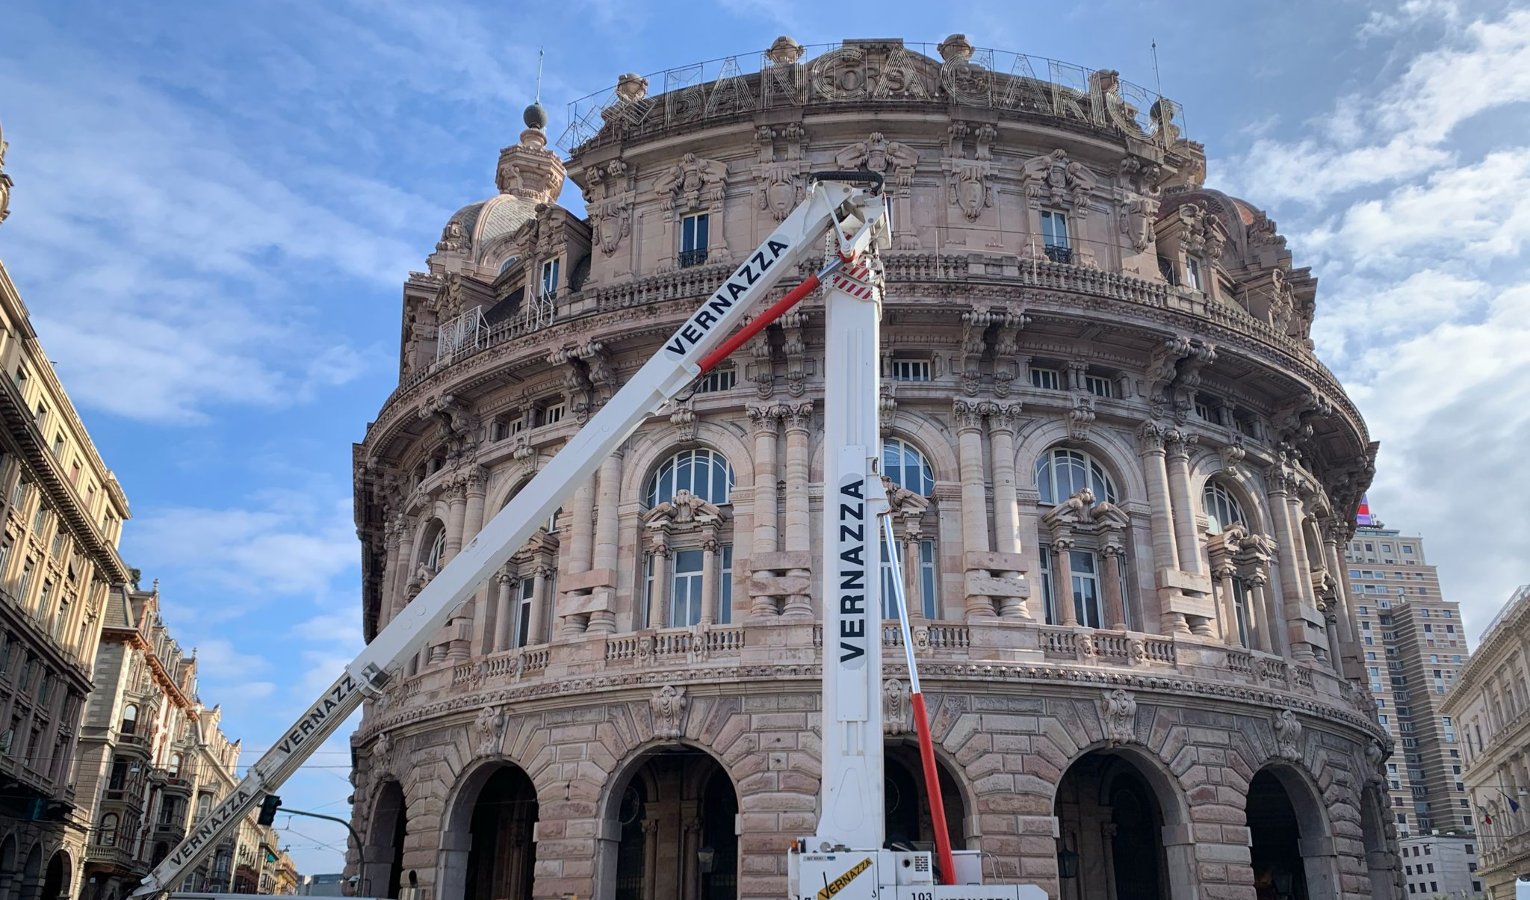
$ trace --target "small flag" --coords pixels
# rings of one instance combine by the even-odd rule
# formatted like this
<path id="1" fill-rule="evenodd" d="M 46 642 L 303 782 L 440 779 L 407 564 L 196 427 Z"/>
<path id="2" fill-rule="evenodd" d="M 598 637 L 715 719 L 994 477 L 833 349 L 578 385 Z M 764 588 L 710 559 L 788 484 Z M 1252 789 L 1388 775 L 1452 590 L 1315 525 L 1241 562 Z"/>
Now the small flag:
<path id="1" fill-rule="evenodd" d="M 1512 813 L 1516 813 L 1520 810 L 1520 804 L 1505 792 L 1500 789 L 1500 794 L 1505 798 Z"/>

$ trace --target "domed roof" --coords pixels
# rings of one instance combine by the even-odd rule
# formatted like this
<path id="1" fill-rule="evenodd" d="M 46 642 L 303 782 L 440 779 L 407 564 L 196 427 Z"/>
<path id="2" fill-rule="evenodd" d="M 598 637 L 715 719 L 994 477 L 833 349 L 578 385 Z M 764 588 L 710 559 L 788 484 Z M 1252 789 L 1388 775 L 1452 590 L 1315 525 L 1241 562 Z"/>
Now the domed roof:
<path id="1" fill-rule="evenodd" d="M 512 234 L 525 223 L 535 217 L 538 202 L 502 192 L 486 200 L 470 204 L 460 209 L 450 218 L 446 230 L 449 234 L 452 230 L 452 223 L 459 225 L 467 240 L 467 247 L 472 258 L 481 259 L 482 252 Z"/>

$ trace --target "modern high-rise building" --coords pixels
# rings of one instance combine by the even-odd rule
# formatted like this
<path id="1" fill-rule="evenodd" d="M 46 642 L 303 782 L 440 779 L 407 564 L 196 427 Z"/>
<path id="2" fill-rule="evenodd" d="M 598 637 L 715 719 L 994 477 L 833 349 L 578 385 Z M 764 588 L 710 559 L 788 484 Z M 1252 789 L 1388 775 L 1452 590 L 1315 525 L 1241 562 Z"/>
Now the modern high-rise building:
<path id="1" fill-rule="evenodd" d="M 1456 687 L 1447 697 L 1443 710 L 1460 729 L 1466 764 L 1464 777 L 1481 847 L 1481 878 L 1492 900 L 1514 900 L 1518 876 L 1530 876 L 1530 679 L 1530 585 L 1521 586 L 1482 633 L 1477 651 L 1459 674 Z"/>
<path id="2" fill-rule="evenodd" d="M 1391 735 L 1397 752 L 1385 763 L 1391 817 L 1404 844 L 1404 871 L 1413 883 L 1447 884 L 1446 895 L 1471 897 L 1480 894 L 1480 881 L 1475 877 L 1477 841 L 1463 777 L 1464 749 L 1457 721 L 1441 708 L 1470 656 L 1458 602 L 1443 597 L 1436 567 L 1427 561 L 1423 539 L 1372 521 L 1358 528 L 1345 547 L 1345 561 L 1368 685 L 1377 705 L 1378 719 Z M 1463 864 L 1445 867 L 1442 857 L 1463 856 Z M 1415 877 L 1408 870 L 1417 867 L 1422 874 L 1439 875 L 1427 879 Z M 1409 858 L 1426 852 L 1430 859 Z M 1470 838 L 1445 840 L 1446 835 Z"/>
<path id="3" fill-rule="evenodd" d="M 126 497 L 96 449 L 35 333 L 25 305 L 7 270 L 0 264 L 0 757 L 0 898 L 73 897 L 80 889 L 91 798 L 75 789 L 76 750 L 107 599 L 130 575 L 117 550 L 122 524 L 129 514 Z M 11 182 L 3 171 L 6 143 L 0 136 L 0 220 L 7 215 Z"/>
<path id="4" fill-rule="evenodd" d="M 1318 288 L 1263 210 L 1203 185 L 1205 151 L 1178 130 L 1176 106 L 1105 71 L 977 47 L 955 34 L 935 47 L 874 39 L 806 49 L 785 36 L 761 54 L 618 78 L 614 88 L 572 105 L 563 156 L 551 149 L 540 105 L 495 163 L 497 192 L 452 214 L 425 265 L 402 285 L 399 382 L 354 450 L 356 523 L 362 540 L 365 635 L 409 618 L 408 604 L 777 226 L 806 192 L 809 172 L 863 168 L 883 174 L 895 224 L 882 317 L 881 451 L 921 662 L 949 831 L 956 847 L 980 851 L 989 880 L 1041 884 L 1051 897 L 1150 900 L 1190 897 L 1393 898 L 1401 875 L 1380 776 L 1391 744 L 1368 691 L 1341 558 L 1377 451 L 1358 412 L 1309 340 Z M 636 431 L 367 707 L 357 735 L 353 820 L 365 847 L 349 861 L 368 894 L 451 900 L 576 896 L 596 900 L 729 900 L 785 896 L 787 845 L 816 827 L 820 790 L 821 545 L 825 337 L 823 304 L 812 297 Z M 913 739 L 901 631 L 887 626 L 883 685 L 886 840 L 931 842 L 935 828 Z M 566 177 L 584 190 L 582 210 L 557 204 Z M 818 265 L 810 259 L 787 275 L 782 291 Z"/>

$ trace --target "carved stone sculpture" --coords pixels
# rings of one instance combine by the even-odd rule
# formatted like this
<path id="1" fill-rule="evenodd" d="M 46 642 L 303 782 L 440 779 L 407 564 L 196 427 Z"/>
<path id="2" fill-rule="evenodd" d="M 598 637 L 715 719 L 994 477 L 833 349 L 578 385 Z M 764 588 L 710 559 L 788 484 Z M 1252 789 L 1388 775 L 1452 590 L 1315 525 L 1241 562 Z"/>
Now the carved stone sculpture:
<path id="1" fill-rule="evenodd" d="M 683 734 L 685 717 L 688 704 L 685 688 L 666 684 L 657 690 L 650 699 L 654 733 L 655 737 L 670 739 L 678 738 Z"/>
<path id="2" fill-rule="evenodd" d="M 909 722 L 909 703 L 910 693 L 908 685 L 897 679 L 887 679 L 883 686 L 883 720 L 884 732 L 889 735 L 898 735 L 907 733 L 910 729 Z"/>
<path id="3" fill-rule="evenodd" d="M 1137 704 L 1133 695 L 1122 688 L 1106 692 L 1099 702 L 1101 718 L 1109 744 L 1113 746 L 1137 741 L 1136 724 Z"/>
<path id="4" fill-rule="evenodd" d="M 499 752 L 499 743 L 502 738 L 504 726 L 507 718 L 504 709 L 489 707 L 483 707 L 475 720 L 474 726 L 478 741 L 478 753 L 485 756 L 494 755 Z"/>
<path id="5" fill-rule="evenodd" d="M 1301 742 L 1303 727 L 1292 710 L 1286 709 L 1276 715 L 1273 722 L 1277 755 L 1290 760 L 1300 760 L 1302 755 Z"/>

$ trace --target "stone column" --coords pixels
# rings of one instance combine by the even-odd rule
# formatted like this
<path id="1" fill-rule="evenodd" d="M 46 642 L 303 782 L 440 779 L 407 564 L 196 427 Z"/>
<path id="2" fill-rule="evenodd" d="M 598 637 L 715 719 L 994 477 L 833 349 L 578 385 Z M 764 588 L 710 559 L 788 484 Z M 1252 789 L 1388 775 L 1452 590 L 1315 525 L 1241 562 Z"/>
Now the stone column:
<path id="1" fill-rule="evenodd" d="M 594 569 L 615 569 L 618 565 L 618 550 L 620 529 L 619 513 L 622 465 L 623 455 L 619 448 L 604 459 L 599 470 L 598 503 L 595 513 L 595 543 L 593 561 Z"/>
<path id="2" fill-rule="evenodd" d="M 1299 550 L 1300 540 L 1293 527 L 1289 497 L 1295 490 L 1295 478 L 1289 471 L 1276 467 L 1267 475 L 1267 490 L 1276 530 L 1281 580 L 1282 617 L 1292 658 L 1299 661 L 1312 661 L 1315 657 L 1310 643 L 1306 640 L 1305 623 L 1302 608 L 1305 597 L 1302 584 L 1306 576 L 1301 567 Z"/>
<path id="3" fill-rule="evenodd" d="M 982 456 L 982 409 L 979 403 L 958 399 L 953 402 L 953 419 L 956 425 L 961 501 L 960 515 L 964 561 L 973 554 L 984 554 L 990 550 L 987 515 L 988 494 Z M 997 613 L 992 597 L 966 589 L 965 604 L 967 619 L 994 617 Z"/>
<path id="4" fill-rule="evenodd" d="M 719 572 L 720 546 L 715 534 L 709 534 L 703 544 L 702 593 L 702 606 L 699 620 L 701 625 L 710 625 L 717 621 L 717 610 L 720 602 L 727 602 L 727 598 L 719 598 L 720 584 Z"/>
<path id="5" fill-rule="evenodd" d="M 385 550 L 385 560 L 383 573 L 379 586 L 379 606 L 377 616 L 377 628 L 379 632 L 386 626 L 393 616 L 401 554 L 402 553 L 398 537 L 401 526 L 401 517 L 393 516 L 385 521 L 383 535 Z M 0 898 L 5 895 L 0 891 Z"/>
<path id="6" fill-rule="evenodd" d="M 1111 541 L 1101 548 L 1101 564 L 1103 568 L 1103 585 L 1106 617 L 1108 626 L 1111 630 L 1122 631 L 1126 629 L 1125 606 L 1120 560 L 1124 553 L 1124 547 Z"/>
<path id="7" fill-rule="evenodd" d="M 779 549 L 777 451 L 779 410 L 772 407 L 751 406 L 748 410 L 754 429 L 754 455 L 753 532 L 751 540 L 751 569 L 768 556 L 776 554 Z M 777 598 L 768 594 L 755 595 L 752 587 L 750 616 L 755 617 L 772 617 L 778 614 Z"/>
<path id="8" fill-rule="evenodd" d="M 1221 594 L 1221 612 L 1224 632 L 1223 637 L 1226 646 L 1242 646 L 1239 639 L 1234 582 L 1236 567 L 1229 561 L 1225 561 L 1216 566 L 1213 573 L 1218 580 L 1219 590 Z"/>
<path id="9" fill-rule="evenodd" d="M 408 603 L 407 584 L 412 575 L 414 560 L 411 553 L 414 527 L 406 516 L 400 514 L 397 518 L 396 538 L 397 546 L 396 558 L 397 568 L 392 573 L 391 612 L 390 619 Z"/>
<path id="10" fill-rule="evenodd" d="M 1199 505 L 1192 495 L 1188 463 L 1189 445 L 1195 442 L 1194 437 L 1175 431 L 1169 434 L 1166 458 L 1166 472 L 1169 484 L 1171 509 L 1179 569 L 1183 572 L 1205 577 L 1208 567 L 1202 554 L 1196 520 L 1196 511 Z M 1212 637 L 1209 617 L 1187 615 L 1185 619 L 1192 632 L 1199 636 Z"/>
<path id="11" fill-rule="evenodd" d="M 650 547 L 651 559 L 651 582 L 652 586 L 648 600 L 647 628 L 665 628 L 670 586 L 669 564 L 671 556 L 671 550 L 664 535 L 660 533 Z"/>
<path id="12" fill-rule="evenodd" d="M 568 550 L 565 559 L 565 571 L 572 575 L 590 570 L 593 554 L 593 536 L 594 508 L 596 492 L 593 477 L 583 482 L 576 490 L 572 499 L 570 514 Z"/>
<path id="13" fill-rule="evenodd" d="M 514 645 L 515 633 L 516 606 L 514 590 L 518 580 L 510 572 L 502 570 L 496 577 L 497 589 L 497 610 L 494 623 L 493 651 L 497 652 L 510 649 Z"/>
<path id="14" fill-rule="evenodd" d="M 1015 424 L 1020 409 L 1017 405 L 997 408 L 988 418 L 993 475 L 994 524 L 995 550 L 1005 553 L 1021 553 L 1023 543 L 1020 527 L 1020 519 L 1016 480 L 1014 437 Z"/>
<path id="15" fill-rule="evenodd" d="M 811 556 L 809 497 L 810 460 L 809 451 L 809 430 L 813 407 L 810 401 L 790 408 L 786 421 L 787 444 L 786 475 L 785 543 L 787 552 L 803 554 L 803 559 Z M 808 592 L 788 596 L 783 613 L 784 618 L 811 619 L 814 615 L 812 597 Z M 806 583 L 811 574 L 810 569 L 791 569 L 788 574 L 800 583 Z"/>
<path id="16" fill-rule="evenodd" d="M 920 581 L 920 542 L 917 534 L 907 534 L 901 539 L 902 553 L 901 559 L 904 593 L 910 619 L 925 617 L 922 591 Z"/>
<path id="17" fill-rule="evenodd" d="M 448 508 L 447 519 L 445 523 L 445 533 L 444 548 L 441 561 L 443 568 L 459 552 L 463 542 L 462 537 L 466 516 L 466 479 L 457 479 L 447 488 Z"/>
<path id="18" fill-rule="evenodd" d="M 1307 548 L 1303 503 L 1296 489 L 1286 491 L 1286 500 L 1290 515 L 1289 524 L 1293 534 L 1296 563 L 1300 576 L 1298 580 L 1303 604 L 1314 608 L 1317 604 L 1317 595 L 1312 578 L 1312 563 Z"/>
<path id="19" fill-rule="evenodd" d="M 1339 551 L 1340 527 L 1336 521 L 1330 521 L 1324 531 L 1324 549 L 1327 567 L 1335 582 L 1334 592 L 1337 605 L 1335 612 L 1340 647 L 1331 648 L 1335 656 L 1339 656 L 1342 648 L 1343 652 L 1353 652 L 1357 651 L 1350 599 L 1347 595 L 1344 561 Z M 1357 657 L 1350 662 L 1349 669 L 1359 665 L 1360 661 Z M 1345 668 L 1339 667 L 1340 674 L 1345 674 Z M 1358 678 L 1358 671 L 1349 674 Z"/>
<path id="20" fill-rule="evenodd" d="M 487 589 L 481 588 L 464 606 L 454 618 L 453 638 L 447 657 L 455 662 L 466 661 L 474 652 L 483 653 L 490 641 L 489 620 L 490 606 Z M 486 483 L 482 469 L 475 465 L 469 468 L 464 477 L 465 505 L 461 543 L 465 547 L 481 530 L 484 522 Z M 461 637 L 465 633 L 472 635 L 470 641 Z"/>
<path id="21" fill-rule="evenodd" d="M 549 564 L 538 564 L 534 570 L 533 591 L 528 637 L 528 644 L 538 644 L 546 642 L 546 627 L 544 619 L 548 602 L 548 580 L 556 570 Z"/>
<path id="22" fill-rule="evenodd" d="M 1268 573 L 1263 570 L 1257 570 L 1244 577 L 1249 593 L 1249 605 L 1252 616 L 1257 622 L 1256 630 L 1258 649 L 1273 653 L 1281 653 L 1283 645 L 1279 639 L 1280 630 L 1276 624 L 1279 620 L 1272 608 L 1273 600 L 1266 589 L 1268 582 Z"/>
<path id="23" fill-rule="evenodd" d="M 1158 583 L 1161 596 L 1165 590 L 1162 581 L 1165 572 L 1175 569 L 1178 564 L 1178 553 L 1170 503 L 1170 491 L 1165 458 L 1165 430 L 1155 423 L 1150 422 L 1143 425 L 1139 432 L 1140 445 L 1139 450 L 1143 465 L 1145 483 L 1150 510 L 1150 525 L 1154 568 L 1159 573 Z M 1190 632 L 1182 614 L 1166 610 L 1161 616 L 1160 631 L 1165 634 Z"/>
<path id="24" fill-rule="evenodd" d="M 1054 537 L 1051 547 L 1055 555 L 1053 567 L 1053 598 L 1061 618 L 1061 624 L 1065 626 L 1078 626 L 1074 597 L 1071 581 L 1071 551 L 1073 547 L 1073 539 L 1064 537 Z"/>

